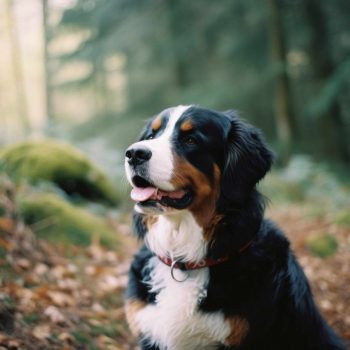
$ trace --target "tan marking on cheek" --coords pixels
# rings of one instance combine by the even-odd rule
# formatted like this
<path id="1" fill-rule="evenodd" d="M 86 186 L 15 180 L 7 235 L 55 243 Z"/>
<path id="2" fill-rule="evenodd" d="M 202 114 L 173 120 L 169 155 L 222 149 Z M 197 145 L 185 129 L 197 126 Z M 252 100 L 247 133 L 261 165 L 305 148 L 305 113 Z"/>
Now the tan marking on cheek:
<path id="1" fill-rule="evenodd" d="M 208 224 L 205 228 L 204 231 L 204 237 L 207 242 L 211 241 L 214 235 L 215 231 L 215 229 L 220 221 L 224 218 L 224 215 L 219 214 L 215 214 L 211 219 Z"/>
<path id="2" fill-rule="evenodd" d="M 231 331 L 230 335 L 226 338 L 226 344 L 231 346 L 236 345 L 240 345 L 243 341 L 249 331 L 249 324 L 247 320 L 243 318 L 236 316 L 227 319 L 230 325 Z"/>
<path id="3" fill-rule="evenodd" d="M 146 306 L 146 303 L 140 300 L 132 299 L 126 301 L 125 308 L 125 313 L 128 324 L 131 331 L 134 336 L 139 336 L 140 334 L 140 330 L 138 326 L 137 325 L 136 318 L 136 314 Z"/>
<path id="4" fill-rule="evenodd" d="M 180 130 L 185 132 L 188 131 L 192 130 L 193 129 L 193 125 L 191 121 L 189 120 L 187 120 L 183 122 L 180 127 Z"/>
<path id="5" fill-rule="evenodd" d="M 155 118 L 152 122 L 151 126 L 153 131 L 156 131 L 161 127 L 162 123 L 162 118 L 163 117 L 159 116 Z"/>
<path id="6" fill-rule="evenodd" d="M 195 192 L 195 197 L 189 209 L 193 214 L 198 224 L 206 230 L 206 228 L 210 223 L 214 215 L 215 215 L 216 203 L 219 193 L 220 171 L 216 163 L 214 166 L 214 180 L 212 183 L 207 177 L 207 176 L 188 162 L 175 156 L 175 170 L 171 183 L 177 188 L 191 187 Z"/>

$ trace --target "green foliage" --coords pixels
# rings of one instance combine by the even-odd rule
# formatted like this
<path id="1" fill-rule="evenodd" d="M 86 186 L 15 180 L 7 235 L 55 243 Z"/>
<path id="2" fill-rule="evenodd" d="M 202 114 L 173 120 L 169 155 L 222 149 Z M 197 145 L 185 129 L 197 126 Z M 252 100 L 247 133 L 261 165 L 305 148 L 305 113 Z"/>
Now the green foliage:
<path id="1" fill-rule="evenodd" d="M 336 223 L 348 228 L 350 228 L 350 207 L 347 207 L 342 209 L 336 214 L 335 219 L 335 221 Z"/>
<path id="2" fill-rule="evenodd" d="M 34 325 L 40 322 L 40 316 L 36 313 L 30 313 L 28 314 L 24 314 L 23 317 L 23 322 L 27 325 Z"/>
<path id="3" fill-rule="evenodd" d="M 328 110 L 331 105 L 337 100 L 343 90 L 346 89 L 348 82 L 349 84 L 350 68 L 350 59 L 347 59 L 339 65 L 333 75 L 326 81 L 319 94 L 309 105 L 309 113 L 314 117 L 318 117 Z"/>
<path id="4" fill-rule="evenodd" d="M 73 337 L 78 344 L 82 344 L 83 346 L 87 346 L 87 349 L 92 350 L 97 350 L 101 348 L 100 346 L 96 344 L 96 340 L 100 337 L 106 337 L 106 339 L 110 338 L 112 342 L 120 335 L 120 331 L 122 328 L 120 323 L 113 320 L 108 320 L 110 321 L 99 324 L 93 325 L 95 324 L 86 324 L 78 329 L 72 332 Z M 111 348 L 116 348 L 112 345 L 111 343 Z M 107 349 L 109 348 L 107 344 Z"/>
<path id="5" fill-rule="evenodd" d="M 118 334 L 118 324 L 113 324 L 109 323 L 108 325 L 92 325 L 91 328 L 91 335 L 94 337 L 101 336 L 99 335 L 104 335 L 113 339 L 114 338 L 115 339 Z"/>
<path id="6" fill-rule="evenodd" d="M 68 30 L 88 33 L 76 49 L 59 57 L 60 68 L 75 62 L 82 62 L 91 66 L 86 75 L 78 79 L 79 88 L 99 85 L 98 91 L 93 92 L 98 94 L 107 88 L 105 82 L 110 75 L 106 63 L 109 58 L 118 55 L 125 58 L 126 62 L 123 71 L 127 76 L 128 81 L 127 112 L 131 117 L 142 111 L 142 118 L 149 116 L 163 107 L 184 103 L 195 103 L 222 109 L 236 107 L 250 111 L 253 117 L 257 113 L 269 116 L 271 111 L 268 101 L 269 92 L 267 87 L 271 85 L 271 69 L 266 69 L 269 54 L 267 43 L 266 10 L 265 5 L 258 1 L 222 1 L 218 4 L 208 0 L 188 2 L 184 0 L 164 2 L 153 0 L 145 2 L 103 0 L 96 2 L 92 1 L 88 7 L 84 1 L 77 1 L 77 5 L 65 11 L 59 26 Z M 243 36 L 241 28 L 245 28 Z M 234 21 L 231 14 L 235 14 Z M 107 98 L 106 103 L 110 105 Z"/>
<path id="7" fill-rule="evenodd" d="M 336 238 L 332 235 L 326 233 L 322 233 L 322 234 L 315 235 L 309 238 L 306 243 L 306 247 L 310 250 L 311 253 L 319 257 L 324 258 L 330 257 L 335 254 L 338 244 Z"/>
<path id="8" fill-rule="evenodd" d="M 165 107 L 180 104 L 198 104 L 221 110 L 235 108 L 254 123 L 261 127 L 270 139 L 275 139 L 278 116 L 273 110 L 277 96 L 275 80 L 280 72 L 280 65 L 272 59 L 272 35 L 269 2 L 254 0 L 224 0 L 217 2 L 209 0 L 129 1 L 97 0 L 76 0 L 73 6 L 66 8 L 59 22 L 52 32 L 52 41 L 61 40 L 72 33 L 78 34 L 77 44 L 69 51 L 55 53 L 54 76 L 73 66 L 84 66 L 84 73 L 58 80 L 54 87 L 62 98 L 72 91 L 82 92 L 92 101 L 87 101 L 91 106 L 93 122 L 77 126 L 79 134 L 87 137 L 98 132 L 116 143 L 125 145 L 133 139 L 139 121 L 143 121 Z M 345 159 L 346 141 L 338 145 L 337 132 L 327 134 L 327 124 L 324 119 L 338 131 L 349 122 L 349 106 L 347 93 L 349 85 L 349 46 L 346 39 L 350 34 L 349 16 L 350 8 L 346 1 L 335 2 L 302 0 L 290 1 L 278 1 L 282 26 L 281 37 L 286 50 L 286 70 L 292 93 L 288 103 L 295 116 L 296 131 L 292 136 L 302 151 L 335 156 Z M 70 112 L 60 110 L 60 106 L 56 106 L 57 115 Z M 289 148 L 282 144 L 287 140 L 282 140 L 281 150 Z M 110 65 L 115 58 L 120 64 Z M 316 10 L 307 12 L 306 8 L 311 7 Z M 115 96 L 123 96 L 117 103 Z"/>
<path id="9" fill-rule="evenodd" d="M 6 173 L 13 179 L 17 181 L 27 180 L 33 184 L 37 184 L 43 181 L 51 182 L 55 184 L 69 195 L 78 196 L 91 200 L 95 200 L 104 202 L 108 204 L 116 204 L 118 198 L 116 190 L 105 174 L 83 154 L 71 146 L 52 140 L 45 140 L 43 141 L 29 141 L 11 145 L 0 151 L 0 170 Z"/>
<path id="10" fill-rule="evenodd" d="M 26 224 L 30 225 L 37 235 L 54 243 L 72 244 L 85 246 L 90 244 L 97 237 L 102 244 L 109 246 L 115 246 L 117 242 L 116 232 L 111 228 L 104 218 L 98 216 L 91 213 L 68 202 L 61 197 L 53 193 L 43 193 L 37 192 L 18 198 L 20 210 L 22 216 Z"/>
<path id="11" fill-rule="evenodd" d="M 83 345 L 81 346 L 85 346 L 88 350 L 100 350 L 94 345 L 94 341 L 91 338 L 90 334 L 85 330 L 79 331 L 81 330 L 77 330 L 72 332 L 72 335 L 77 343 Z"/>

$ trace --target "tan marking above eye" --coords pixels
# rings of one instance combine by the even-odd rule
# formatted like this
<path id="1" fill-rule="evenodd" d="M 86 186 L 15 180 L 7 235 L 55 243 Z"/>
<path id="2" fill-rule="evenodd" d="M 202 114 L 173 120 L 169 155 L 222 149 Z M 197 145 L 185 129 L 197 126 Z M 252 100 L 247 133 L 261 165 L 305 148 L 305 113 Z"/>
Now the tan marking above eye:
<path id="1" fill-rule="evenodd" d="M 156 131 L 161 127 L 162 123 L 162 118 L 163 117 L 159 116 L 155 118 L 152 122 L 151 126 L 153 131 Z"/>
<path id="2" fill-rule="evenodd" d="M 192 120 L 187 120 L 183 122 L 180 127 L 180 130 L 185 132 L 188 131 L 192 130 L 193 129 L 193 125 L 191 121 Z"/>

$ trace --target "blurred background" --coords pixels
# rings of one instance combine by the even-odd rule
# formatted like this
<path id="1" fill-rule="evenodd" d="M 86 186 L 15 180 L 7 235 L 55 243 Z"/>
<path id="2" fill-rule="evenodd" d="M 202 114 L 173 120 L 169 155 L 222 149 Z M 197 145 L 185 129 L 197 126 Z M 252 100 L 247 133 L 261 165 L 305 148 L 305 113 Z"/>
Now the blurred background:
<path id="1" fill-rule="evenodd" d="M 269 141 L 286 154 L 305 153 L 336 163 L 350 165 L 350 20 L 350 5 L 348 1 L 281 0 L 223 0 L 218 3 L 207 0 L 196 1 L 154 0 L 141 1 L 123 0 L 2 0 L 0 37 L 1 53 L 1 142 L 6 143 L 31 135 L 53 135 L 57 137 L 71 137 L 75 140 L 101 138 L 114 149 L 126 146 L 133 139 L 146 119 L 167 107 L 179 104 L 196 104 L 220 110 L 236 109 L 247 119 L 263 129 Z"/>
<path id="2" fill-rule="evenodd" d="M 123 173 L 124 149 L 135 140 L 146 120 L 167 107 L 182 104 L 195 104 L 219 110 L 235 109 L 245 119 L 260 128 L 279 156 L 274 170 L 260 186 L 271 202 L 267 213 L 284 228 L 310 280 L 321 311 L 340 335 L 350 341 L 350 32 L 350 2 L 346 0 L 192 0 L 0 0 L 0 329 L 0 346 L 29 349 L 132 349 L 136 346 L 128 331 L 123 318 L 122 297 L 129 260 L 137 245 L 129 236 L 130 211 L 129 190 Z"/>

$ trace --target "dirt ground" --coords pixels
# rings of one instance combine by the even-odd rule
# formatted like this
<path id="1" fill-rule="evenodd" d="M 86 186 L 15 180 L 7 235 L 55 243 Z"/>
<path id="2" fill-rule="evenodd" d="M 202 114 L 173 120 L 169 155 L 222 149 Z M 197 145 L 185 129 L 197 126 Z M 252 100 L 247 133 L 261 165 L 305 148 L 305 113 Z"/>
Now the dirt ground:
<path id="1" fill-rule="evenodd" d="M 124 320 L 123 305 L 123 293 L 127 280 L 127 271 L 132 254 L 137 247 L 135 240 L 129 236 L 129 225 L 119 223 L 116 228 L 122 240 L 122 245 L 118 252 L 105 249 L 97 242 L 86 248 L 65 248 L 53 246 L 36 239 L 30 230 L 21 223 L 0 217 L 0 349 L 56 350 L 89 349 L 113 350 L 122 349 L 137 349 L 135 342 L 131 336 Z M 292 206 L 270 208 L 268 213 L 285 231 L 292 243 L 293 248 L 311 283 L 314 294 L 322 313 L 338 334 L 350 344 L 350 230 L 334 224 L 326 217 L 320 219 L 305 215 L 302 207 Z M 312 255 L 305 247 L 305 241 L 309 236 L 323 231 L 335 236 L 338 242 L 337 252 L 332 257 L 322 259 Z"/>

